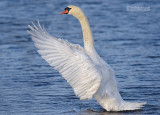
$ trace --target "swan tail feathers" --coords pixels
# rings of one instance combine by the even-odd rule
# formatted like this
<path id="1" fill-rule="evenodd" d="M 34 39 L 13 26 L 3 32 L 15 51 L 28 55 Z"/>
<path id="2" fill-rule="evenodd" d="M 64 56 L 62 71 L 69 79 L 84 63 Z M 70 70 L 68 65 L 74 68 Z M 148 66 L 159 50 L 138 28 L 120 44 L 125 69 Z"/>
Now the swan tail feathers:
<path id="1" fill-rule="evenodd" d="M 120 111 L 131 110 L 138 110 L 142 108 L 142 106 L 143 108 L 146 103 L 147 102 L 139 102 L 141 103 L 135 102 L 128 102 L 124 101 L 120 109 Z"/>
<path id="2" fill-rule="evenodd" d="M 105 109 L 108 111 L 124 111 L 135 110 L 139 110 L 143 107 L 145 107 L 143 106 L 147 103 L 145 102 L 128 102 L 123 100 L 119 101 L 111 100 L 104 100 L 102 101 L 98 100 L 99 104 Z"/>

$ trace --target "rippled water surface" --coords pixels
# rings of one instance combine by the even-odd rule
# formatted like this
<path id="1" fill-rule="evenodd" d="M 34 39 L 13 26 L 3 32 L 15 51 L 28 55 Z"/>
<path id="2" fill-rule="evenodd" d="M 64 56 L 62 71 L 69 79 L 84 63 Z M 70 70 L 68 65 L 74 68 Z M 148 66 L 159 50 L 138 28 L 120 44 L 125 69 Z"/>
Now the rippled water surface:
<path id="1" fill-rule="evenodd" d="M 105 115 L 112 114 L 110 115 L 129 114 L 160 114 L 160 2 L 157 0 L 126 0 L 122 1 L 98 0 L 82 0 L 80 1 L 70 0 L 0 0 L 0 115 L 11 114 L 31 115 L 58 114 L 81 114 L 88 115 L 86 114 L 97 115 L 101 114 Z M 109 63 L 114 70 L 118 82 L 120 93 L 125 100 L 132 101 L 144 101 L 148 103 L 142 110 L 138 111 L 116 112 L 107 112 L 103 110 L 101 106 L 99 106 L 95 100 L 82 101 L 77 98 L 68 83 L 62 78 L 60 74 L 47 64 L 36 51 L 36 49 L 27 32 L 28 28 L 27 25 L 36 20 L 39 19 L 42 25 L 44 25 L 48 32 L 54 36 L 66 39 L 71 42 L 83 45 L 81 29 L 78 21 L 74 17 L 66 15 L 59 15 L 59 13 L 63 11 L 66 6 L 71 4 L 77 5 L 82 8 L 90 23 L 95 41 L 95 46 L 97 51 L 102 58 Z M 127 6 L 146 6 L 150 8 L 150 11 L 127 11 Z"/>

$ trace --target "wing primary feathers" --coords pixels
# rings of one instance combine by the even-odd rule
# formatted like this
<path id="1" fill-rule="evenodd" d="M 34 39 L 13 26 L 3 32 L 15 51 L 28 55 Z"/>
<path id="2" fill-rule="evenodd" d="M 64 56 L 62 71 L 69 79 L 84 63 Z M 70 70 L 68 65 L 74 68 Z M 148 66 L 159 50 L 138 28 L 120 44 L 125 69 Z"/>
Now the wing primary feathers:
<path id="1" fill-rule="evenodd" d="M 97 91 L 100 85 L 101 79 L 101 75 L 96 68 L 93 62 L 92 61 L 85 52 L 83 48 L 79 45 L 73 44 L 61 39 L 58 39 L 48 34 L 44 27 L 41 26 L 39 21 L 38 19 L 37 24 L 37 25 L 32 22 L 33 26 L 29 25 L 28 26 L 31 30 L 27 32 L 31 35 L 38 52 L 44 60 L 45 58 L 46 62 L 48 62 L 50 66 L 54 67 L 54 69 L 58 70 L 63 77 L 67 80 L 74 90 L 75 94 L 81 99 L 91 99 L 93 96 Z"/>

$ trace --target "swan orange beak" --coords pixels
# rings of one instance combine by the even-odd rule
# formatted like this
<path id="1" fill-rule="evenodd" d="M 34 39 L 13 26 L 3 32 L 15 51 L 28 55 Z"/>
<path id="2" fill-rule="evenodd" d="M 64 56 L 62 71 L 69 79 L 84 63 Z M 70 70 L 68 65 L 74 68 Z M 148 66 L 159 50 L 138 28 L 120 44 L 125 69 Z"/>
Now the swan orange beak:
<path id="1" fill-rule="evenodd" d="M 63 12 L 59 14 L 68 14 L 68 10 L 67 9 Z"/>

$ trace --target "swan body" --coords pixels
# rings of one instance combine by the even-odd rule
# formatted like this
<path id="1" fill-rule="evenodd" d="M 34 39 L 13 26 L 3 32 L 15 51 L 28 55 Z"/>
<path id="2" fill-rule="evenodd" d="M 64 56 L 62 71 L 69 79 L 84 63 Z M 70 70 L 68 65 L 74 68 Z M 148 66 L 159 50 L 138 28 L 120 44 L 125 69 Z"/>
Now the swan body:
<path id="1" fill-rule="evenodd" d="M 108 111 L 114 111 L 133 110 L 140 109 L 146 103 L 133 103 L 124 101 L 119 93 L 116 83 L 116 81 L 113 70 L 111 68 L 97 53 L 94 47 L 94 41 L 92 36 L 92 32 L 89 25 L 88 21 L 86 17 L 80 8 L 72 5 L 69 5 L 62 14 L 68 14 L 72 15 L 78 19 L 81 25 L 83 33 L 84 47 L 84 48 L 79 45 L 70 43 L 64 40 L 60 39 L 58 39 L 48 34 L 45 29 L 41 27 L 39 21 L 37 27 L 33 22 L 33 27 L 29 25 L 29 26 L 32 31 L 28 31 L 32 36 L 32 38 L 36 47 L 38 48 L 38 52 L 42 57 L 44 59 L 51 65 L 49 66 L 53 66 L 55 70 L 58 70 L 61 74 L 69 83 L 72 87 L 76 95 L 82 100 L 91 99 L 93 96 L 101 106 Z"/>

